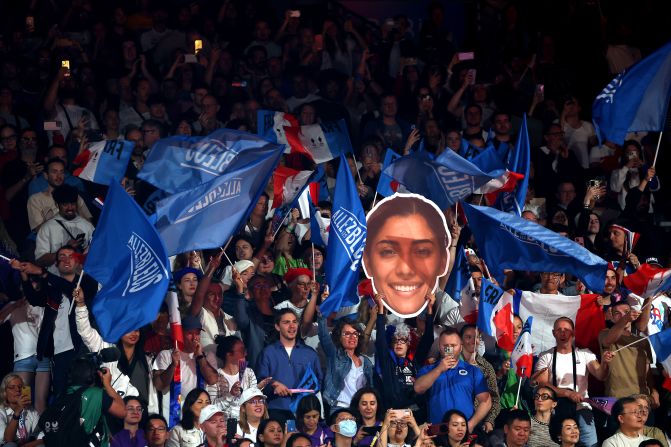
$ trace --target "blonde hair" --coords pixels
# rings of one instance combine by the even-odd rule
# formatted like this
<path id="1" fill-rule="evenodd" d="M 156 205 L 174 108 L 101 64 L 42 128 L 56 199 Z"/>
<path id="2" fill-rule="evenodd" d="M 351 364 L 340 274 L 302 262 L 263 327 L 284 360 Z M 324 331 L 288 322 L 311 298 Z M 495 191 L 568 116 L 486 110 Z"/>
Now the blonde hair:
<path id="1" fill-rule="evenodd" d="M 9 382 L 15 379 L 19 379 L 23 384 L 23 380 L 18 374 L 10 373 L 5 376 L 0 383 L 0 406 L 6 406 L 7 404 L 6 398 L 7 398 L 6 391 L 7 385 L 8 387 Z"/>
<path id="2" fill-rule="evenodd" d="M 249 424 L 246 413 L 245 406 L 248 402 L 245 402 L 240 405 L 239 416 L 239 424 L 244 434 L 249 434 L 251 433 Z M 262 419 L 268 419 L 269 415 L 267 406 L 267 402 L 264 406 L 264 413 Z"/>

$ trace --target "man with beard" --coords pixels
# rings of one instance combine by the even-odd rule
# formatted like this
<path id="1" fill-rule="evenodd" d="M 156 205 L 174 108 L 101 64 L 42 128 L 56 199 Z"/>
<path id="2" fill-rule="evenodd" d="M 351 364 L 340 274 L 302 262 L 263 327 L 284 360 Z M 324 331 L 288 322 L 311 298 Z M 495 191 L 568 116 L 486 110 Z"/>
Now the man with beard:
<path id="1" fill-rule="evenodd" d="M 58 214 L 43 224 L 40 228 L 37 235 L 35 254 L 36 264 L 48 268 L 50 272 L 56 274 L 57 270 L 54 264 L 56 260 L 56 251 L 61 247 L 67 245 L 81 252 L 85 251 L 90 243 L 94 228 L 92 224 L 77 214 L 78 191 L 70 185 L 63 184 L 54 189 L 52 196 L 58 207 Z"/>
<path id="2" fill-rule="evenodd" d="M 32 231 L 38 231 L 41 225 L 56 215 L 57 215 L 59 210 L 52 196 L 55 189 L 65 183 L 66 165 L 62 159 L 58 158 L 50 158 L 46 164 L 46 173 L 45 177 L 48 185 L 46 189 L 29 197 L 27 208 L 30 227 Z M 76 203 L 77 213 L 85 219 L 90 221 L 92 216 L 81 197 L 78 197 Z"/>

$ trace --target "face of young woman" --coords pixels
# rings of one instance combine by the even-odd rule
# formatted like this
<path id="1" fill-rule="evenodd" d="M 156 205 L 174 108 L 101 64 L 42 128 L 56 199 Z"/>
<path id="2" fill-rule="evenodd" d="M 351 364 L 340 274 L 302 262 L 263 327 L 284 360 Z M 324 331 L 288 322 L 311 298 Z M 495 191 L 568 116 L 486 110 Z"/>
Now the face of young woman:
<path id="1" fill-rule="evenodd" d="M 375 418 L 377 413 L 378 403 L 375 395 L 371 393 L 364 393 L 361 397 L 358 407 L 359 412 L 365 420 L 370 420 Z"/>
<path id="2" fill-rule="evenodd" d="M 467 421 L 462 417 L 458 415 L 452 415 L 448 423 L 448 437 L 451 441 L 456 442 L 460 442 L 466 434 L 467 428 Z"/>
<path id="3" fill-rule="evenodd" d="M 273 447 L 278 446 L 282 443 L 283 432 L 282 428 L 279 423 L 273 421 L 267 424 L 263 432 L 263 444 L 266 446 L 271 446 Z"/>
<path id="4" fill-rule="evenodd" d="M 317 410 L 312 410 L 304 414 L 303 419 L 303 424 L 306 431 L 312 431 L 316 429 L 318 425 L 320 415 Z"/>
<path id="5" fill-rule="evenodd" d="M 201 410 L 208 405 L 210 405 L 210 400 L 209 395 L 205 393 L 201 393 L 196 401 L 191 405 L 191 410 L 197 419 L 200 415 Z"/>

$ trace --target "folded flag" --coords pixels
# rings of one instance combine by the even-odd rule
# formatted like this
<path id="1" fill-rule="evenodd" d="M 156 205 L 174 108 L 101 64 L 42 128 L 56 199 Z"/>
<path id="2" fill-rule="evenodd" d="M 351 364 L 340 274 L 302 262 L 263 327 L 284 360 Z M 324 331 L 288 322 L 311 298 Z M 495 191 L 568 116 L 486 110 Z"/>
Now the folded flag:
<path id="1" fill-rule="evenodd" d="M 645 298 L 651 297 L 671 286 L 669 279 L 671 276 L 671 269 L 667 269 L 644 263 L 634 272 L 626 276 L 623 282 L 625 287 L 638 296 Z"/>
<path id="2" fill-rule="evenodd" d="M 296 128 L 301 127 L 298 120 L 295 116 L 288 113 L 266 110 L 257 110 L 257 134 L 269 141 L 286 145 L 285 153 L 289 153 L 291 149 L 285 135 L 285 127 Z"/>
<path id="3" fill-rule="evenodd" d="M 102 285 L 93 302 L 92 311 L 103 339 L 108 342 L 115 343 L 125 334 L 154 321 L 162 303 L 170 280 L 168 269 L 169 263 L 166 250 L 159 236 L 140 207 L 117 182 L 111 182 L 98 225 L 94 233 L 85 264 L 83 269 Z"/>
<path id="4" fill-rule="evenodd" d="M 349 168 L 346 157 L 342 153 L 336 179 L 336 186 L 332 208 L 332 215 L 329 233 L 325 271 L 327 282 L 330 288 L 330 295 L 320 306 L 321 312 L 326 315 L 357 303 L 356 288 L 359 276 L 359 271 L 367 234 L 366 225 L 366 217 L 359 197 L 357 188 Z"/>
<path id="5" fill-rule="evenodd" d="M 481 293 L 478 308 L 477 327 L 482 333 L 493 337 L 500 349 L 511 352 L 515 346 L 515 340 L 513 337 L 513 323 L 515 303 L 514 302 L 514 296 L 507 292 L 505 292 L 486 278 L 482 277 Z"/>
<path id="6" fill-rule="evenodd" d="M 159 140 L 153 145 L 138 177 L 171 194 L 191 189 L 209 182 L 227 172 L 240 170 L 257 164 L 257 159 L 268 153 L 283 148 L 283 146 L 270 142 L 250 133 L 228 129 L 219 129 L 204 137 L 194 137 L 174 136 Z"/>
<path id="7" fill-rule="evenodd" d="M 328 247 L 330 225 L 331 223 L 331 219 L 322 217 L 321 212 L 317 210 L 317 209 L 312 202 L 309 203 L 310 211 L 310 220 L 311 242 L 319 246 L 324 247 Z"/>
<path id="8" fill-rule="evenodd" d="M 80 166 L 72 172 L 76 177 L 96 183 L 107 185 L 111 183 L 120 181 L 124 176 L 133 151 L 134 143 L 124 140 L 103 140 L 91 144 L 88 149 L 79 154 L 73 161 L 73 164 Z"/>
<path id="9" fill-rule="evenodd" d="M 593 120 L 597 134 L 601 142 L 608 140 L 620 145 L 624 143 L 627 133 L 637 131 L 655 131 L 659 132 L 664 129 L 666 113 L 668 108 L 671 85 L 671 41 L 636 64 L 616 76 L 597 96 L 592 107 Z"/>
<path id="10" fill-rule="evenodd" d="M 496 200 L 496 207 L 505 212 L 514 213 L 520 216 L 525 204 L 529 181 L 528 181 L 530 166 L 530 146 L 527 125 L 526 113 L 523 117 L 522 123 L 515 146 L 507 161 L 507 169 L 511 174 L 515 174 L 512 179 L 507 179 L 506 187 L 501 189 L 501 193 Z"/>
<path id="11" fill-rule="evenodd" d="M 614 405 L 618 399 L 614 397 L 590 397 L 584 401 L 592 406 L 592 407 L 597 409 L 610 416 L 612 414 L 612 410 Z"/>
<path id="12" fill-rule="evenodd" d="M 236 232 L 241 223 L 245 221 L 255 206 L 282 154 L 283 146 L 269 144 L 255 152 L 255 160 L 238 169 L 230 170 L 211 181 L 193 188 L 170 196 L 157 202 L 156 207 L 156 226 L 166 246 L 168 253 L 172 255 L 188 251 L 222 246 Z"/>
<path id="13" fill-rule="evenodd" d="M 434 160 L 425 152 L 414 152 L 393 162 L 383 173 L 402 184 L 411 192 L 419 194 L 436 203 L 440 209 L 446 209 L 470 195 L 479 187 L 502 174 L 503 170 L 497 170 L 485 173 L 472 163 L 450 150 L 446 150 Z"/>
<path id="14" fill-rule="evenodd" d="M 671 391 L 671 328 L 664 329 L 665 330 L 652 335 L 648 338 L 649 342 L 658 362 L 662 364 L 666 378 L 663 384 L 664 387 Z"/>
<path id="15" fill-rule="evenodd" d="M 272 208 L 276 208 L 288 205 L 298 198 L 299 194 L 303 189 L 312 175 L 314 171 L 299 171 L 282 166 L 278 166 L 273 174 L 273 192 L 274 194 Z"/>
<path id="16" fill-rule="evenodd" d="M 398 182 L 383 172 L 391 165 L 391 164 L 402 157 L 402 156 L 389 148 L 386 151 L 382 167 L 382 171 L 379 177 L 378 184 L 376 189 L 379 194 L 385 197 L 393 195 L 398 190 Z"/>
<path id="17" fill-rule="evenodd" d="M 597 291 L 603 290 L 608 263 L 578 244 L 538 224 L 521 218 L 515 215 L 492 208 L 471 205 L 464 203 L 464 209 L 471 229 L 480 248 L 486 263 L 492 269 L 499 269 L 493 275 L 506 268 L 522 270 L 554 272 L 566 272 L 576 275 L 592 290 Z"/>
<path id="18" fill-rule="evenodd" d="M 348 130 L 345 122 L 343 119 L 333 122 L 324 122 L 317 124 L 300 126 L 299 128 L 293 127 L 285 127 L 285 135 L 288 143 L 293 151 L 304 153 L 312 159 L 317 164 L 326 162 L 338 157 L 342 153 L 352 152 L 352 147 Z"/>
<path id="19" fill-rule="evenodd" d="M 528 317 L 518 338 L 510 357 L 511 363 L 511 367 L 516 373 L 518 377 L 525 377 L 530 378 L 532 373 L 533 363 L 533 350 L 531 338 L 531 328 L 533 320 L 533 317 Z"/>

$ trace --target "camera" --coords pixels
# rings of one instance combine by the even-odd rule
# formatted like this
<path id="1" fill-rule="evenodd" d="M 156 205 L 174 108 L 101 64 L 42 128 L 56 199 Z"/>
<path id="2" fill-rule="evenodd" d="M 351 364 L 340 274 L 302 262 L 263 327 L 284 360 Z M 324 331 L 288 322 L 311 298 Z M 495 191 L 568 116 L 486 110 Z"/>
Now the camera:
<path id="1" fill-rule="evenodd" d="M 99 371 L 103 371 L 102 364 L 117 361 L 120 357 L 120 350 L 115 346 L 101 349 L 99 352 L 91 352 L 82 354 L 71 364 L 68 376 L 69 384 L 75 386 L 79 385 L 86 386 L 96 385 L 97 386 L 103 386 L 97 373 Z"/>

